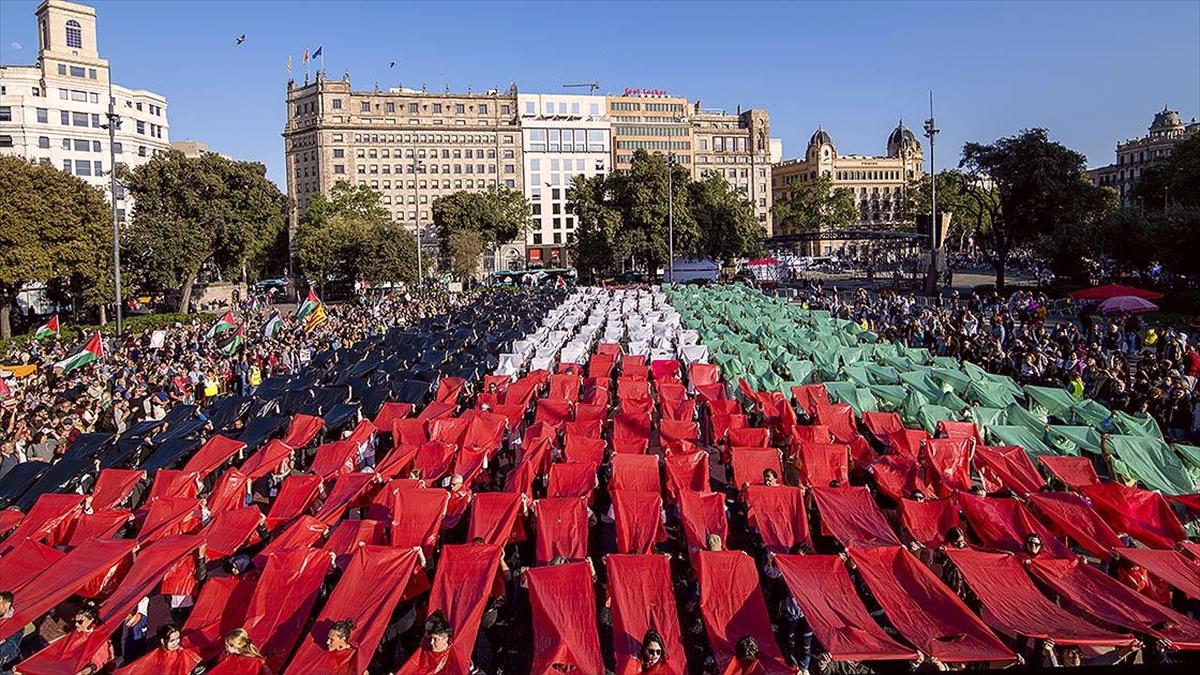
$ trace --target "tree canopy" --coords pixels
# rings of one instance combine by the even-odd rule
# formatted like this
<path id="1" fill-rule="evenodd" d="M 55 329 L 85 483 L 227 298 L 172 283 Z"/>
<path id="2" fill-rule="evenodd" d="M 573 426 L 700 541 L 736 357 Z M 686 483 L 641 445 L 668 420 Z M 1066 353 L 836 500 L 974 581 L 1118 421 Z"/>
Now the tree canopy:
<path id="1" fill-rule="evenodd" d="M 53 283 L 57 280 L 82 279 L 91 292 L 85 300 L 93 307 L 113 300 L 108 278 L 111 273 L 111 213 L 100 191 L 80 179 L 50 166 L 32 162 L 10 155 L 0 155 L 0 337 L 11 336 L 10 310 L 23 285 L 33 282 Z"/>
<path id="2" fill-rule="evenodd" d="M 432 219 L 438 233 L 439 250 L 443 259 L 452 267 L 456 267 L 454 261 L 462 252 L 461 247 L 452 252 L 451 241 L 455 233 L 475 233 L 476 237 L 460 238 L 460 243 L 468 241 L 479 241 L 479 254 L 486 248 L 512 241 L 524 235 L 531 215 L 531 208 L 528 201 L 520 191 L 501 187 L 493 187 L 483 191 L 459 191 L 436 198 L 432 205 Z"/>
<path id="3" fill-rule="evenodd" d="M 812 184 L 795 186 L 789 197 L 776 201 L 773 207 L 777 231 L 783 234 L 814 233 L 824 230 L 837 230 L 844 229 L 859 220 L 859 213 L 856 207 L 852 190 L 844 187 L 834 188 L 830 177 L 822 176 Z"/>
<path id="4" fill-rule="evenodd" d="M 244 266 L 272 244 L 283 225 L 286 199 L 267 177 L 263 164 L 230 160 L 215 153 L 206 153 L 192 159 L 176 151 L 168 151 L 133 169 L 123 171 L 121 177 L 135 200 L 132 221 L 124 236 L 129 270 L 141 287 L 153 291 L 179 290 L 179 309 L 186 312 L 189 307 L 193 286 L 202 271 L 210 271 L 223 277 L 239 277 Z"/>
<path id="5" fill-rule="evenodd" d="M 360 278 L 374 284 L 385 284 L 416 281 L 416 238 L 401 225 L 390 220 L 388 212 L 381 206 L 381 193 L 366 186 L 355 186 L 346 181 L 339 181 L 331 189 L 329 195 L 318 194 L 311 199 L 307 210 L 298 227 L 297 244 L 301 267 L 306 275 L 321 288 L 330 281 L 351 283 Z"/>
<path id="6" fill-rule="evenodd" d="M 1139 206 L 1152 211 L 1159 211 L 1174 207 L 1200 207 L 1200 134 L 1196 134 L 1174 146 L 1170 156 L 1159 160 L 1144 169 L 1132 188 L 1132 197 Z"/>

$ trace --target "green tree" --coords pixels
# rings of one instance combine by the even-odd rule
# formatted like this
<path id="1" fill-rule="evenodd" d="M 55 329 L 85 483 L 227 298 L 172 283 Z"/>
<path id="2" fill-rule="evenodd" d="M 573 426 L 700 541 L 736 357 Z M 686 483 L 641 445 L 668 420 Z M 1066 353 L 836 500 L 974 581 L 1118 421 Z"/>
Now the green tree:
<path id="1" fill-rule="evenodd" d="M 132 223 L 125 233 L 124 248 L 128 251 L 129 269 L 144 288 L 154 291 L 179 290 L 179 311 L 188 311 L 194 285 L 202 272 L 211 272 L 223 277 L 238 277 L 248 263 L 272 243 L 283 224 L 286 199 L 267 177 L 263 164 L 230 160 L 215 153 L 206 153 L 196 158 L 189 158 L 176 151 L 168 151 L 129 171 L 123 171 L 123 179 L 135 201 Z"/>
<path id="2" fill-rule="evenodd" d="M 32 163 L 12 155 L 0 155 L 0 338 L 11 337 L 10 311 L 22 287 L 30 282 L 47 282 L 84 273 L 102 289 L 104 270 L 83 265 L 83 261 L 94 260 L 105 247 L 105 232 L 111 232 L 111 211 L 106 207 L 101 193 L 83 181 L 49 166 Z M 111 251 L 111 234 L 107 234 L 108 250 Z"/>
<path id="3" fill-rule="evenodd" d="M 1200 134 L 1196 134 L 1174 146 L 1170 156 L 1159 160 L 1144 169 L 1141 175 L 1132 187 L 1133 202 L 1148 210 L 1159 211 L 1173 207 L 1200 207 Z"/>
<path id="4" fill-rule="evenodd" d="M 315 282 L 322 293 L 328 281 L 353 281 L 361 276 L 363 256 L 374 224 L 360 215 L 349 213 L 336 213 L 322 218 L 321 224 L 307 223 L 298 230 L 298 257 L 306 277 Z"/>
<path id="5" fill-rule="evenodd" d="M 328 196 L 321 194 L 315 195 L 299 225 L 297 235 L 297 248 L 302 270 L 323 290 L 325 284 L 332 281 L 351 282 L 362 279 L 374 284 L 416 281 L 416 238 L 401 225 L 390 220 L 387 210 L 382 207 L 382 193 L 365 186 L 355 186 L 346 181 L 339 181 L 332 187 Z"/>
<path id="6" fill-rule="evenodd" d="M 482 243 L 480 252 L 524 236 L 531 213 L 530 204 L 521 192 L 512 189 L 494 187 L 481 192 L 459 191 L 436 198 L 431 207 L 433 221 L 438 233 L 439 250 L 443 259 L 450 261 L 453 256 L 450 245 L 452 235 L 456 232 L 472 232 L 477 234 Z"/>
<path id="7" fill-rule="evenodd" d="M 690 183 L 688 207 L 699 231 L 699 240 L 695 251 L 689 251 L 717 261 L 730 261 L 736 258 L 758 254 L 762 249 L 764 230 L 755 218 L 753 207 L 745 195 L 733 189 L 723 176 L 711 174 L 701 180 Z"/>
<path id="8" fill-rule="evenodd" d="M 778 230 L 783 234 L 806 233 L 844 229 L 859 220 L 859 212 L 855 205 L 853 193 L 849 188 L 834 188 L 829 176 L 822 176 L 813 184 L 797 186 L 788 197 L 775 202 L 773 209 Z"/>
<path id="9" fill-rule="evenodd" d="M 389 220 L 389 214 L 381 205 L 381 193 L 365 185 L 357 186 L 345 180 L 339 180 L 331 188 L 328 196 L 321 193 L 316 194 L 310 200 L 300 224 L 319 228 L 335 216 L 356 216 L 371 222 L 381 222 Z"/>
<path id="10" fill-rule="evenodd" d="M 479 232 L 467 229 L 450 231 L 446 246 L 449 253 L 450 269 L 454 277 L 461 281 L 465 282 L 474 277 L 478 268 L 479 258 L 483 252 L 485 243 L 483 237 Z"/>
<path id="11" fill-rule="evenodd" d="M 417 280 L 416 247 L 415 237 L 401 224 L 389 221 L 373 223 L 368 232 L 360 266 L 363 277 L 373 285 L 392 284 L 401 282 L 412 283 Z"/>
<path id="12" fill-rule="evenodd" d="M 601 176 L 587 177 L 580 175 L 575 177 L 567 190 L 567 199 L 577 219 L 577 224 L 571 238 L 572 260 L 579 270 L 586 272 L 588 276 L 623 269 L 625 263 L 632 257 L 632 246 L 622 229 L 623 217 L 610 198 L 607 187 L 611 179 Z"/>
<path id="13" fill-rule="evenodd" d="M 990 210 L 986 207 L 995 201 L 994 191 L 987 183 L 977 186 L 972 186 L 968 177 L 956 169 L 948 169 L 937 173 L 936 180 L 939 213 L 952 213 L 950 227 L 945 238 L 946 246 L 958 250 L 965 250 L 968 237 L 978 238 L 990 229 Z M 931 212 L 933 179 L 927 174 L 908 192 L 911 197 L 911 214 L 908 220 L 915 220 L 917 215 L 927 215 Z"/>
<path id="14" fill-rule="evenodd" d="M 984 244 L 991 249 L 997 288 L 1004 288 L 1008 259 L 1015 248 L 1032 245 L 1057 228 L 1080 221 L 1091 222 L 1100 214 L 1095 210 L 1104 207 L 1105 199 L 1099 189 L 1082 178 L 1086 160 L 1083 155 L 1051 140 L 1046 129 L 1028 129 L 1017 135 L 999 139 L 989 144 L 971 142 L 964 145 L 959 167 L 967 179 L 967 192 L 987 214 L 990 226 L 982 233 Z"/>

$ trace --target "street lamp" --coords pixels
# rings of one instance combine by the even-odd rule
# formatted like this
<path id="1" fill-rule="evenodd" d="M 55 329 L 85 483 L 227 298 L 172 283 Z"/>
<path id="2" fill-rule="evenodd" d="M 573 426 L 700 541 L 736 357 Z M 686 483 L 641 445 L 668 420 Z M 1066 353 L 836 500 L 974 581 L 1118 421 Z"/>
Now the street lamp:
<path id="1" fill-rule="evenodd" d="M 414 222 L 416 233 L 418 274 L 417 283 L 419 288 L 423 280 L 423 239 L 420 221 L 419 182 L 418 175 L 424 165 L 417 159 L 414 151 L 414 158 L 410 168 L 413 175 L 414 217 Z"/>
<path id="2" fill-rule="evenodd" d="M 929 139 L 930 153 L 931 199 L 930 246 L 930 261 L 928 293 L 933 296 L 937 290 L 937 269 L 936 265 L 937 233 L 936 171 L 935 156 L 935 136 L 941 131 L 936 128 L 933 109 L 933 98 L 931 90 L 930 95 L 930 118 L 924 122 L 924 135 Z"/>
<path id="3" fill-rule="evenodd" d="M 673 168 L 675 164 L 675 153 L 668 153 L 667 157 L 668 169 L 668 247 L 669 245 L 668 277 L 671 284 L 674 284 L 674 272 L 673 268 L 674 258 L 673 206 Z"/>
<path id="4" fill-rule="evenodd" d="M 121 280 L 120 247 L 120 226 L 117 207 L 117 185 L 115 154 L 115 139 L 116 131 L 120 126 L 120 117 L 116 114 L 115 103 L 112 93 L 111 76 L 110 71 L 108 85 L 108 111 L 106 115 L 107 122 L 105 126 L 109 132 L 110 148 L 110 202 L 112 218 L 114 274 L 115 308 L 116 330 L 118 336 L 122 335 L 122 303 Z"/>

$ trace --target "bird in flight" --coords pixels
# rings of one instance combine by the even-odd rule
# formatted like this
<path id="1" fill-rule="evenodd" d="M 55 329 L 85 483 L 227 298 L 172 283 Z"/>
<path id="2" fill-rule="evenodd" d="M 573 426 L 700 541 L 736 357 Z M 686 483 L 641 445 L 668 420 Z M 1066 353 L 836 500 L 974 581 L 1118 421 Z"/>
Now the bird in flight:
<path id="1" fill-rule="evenodd" d="M 394 68 L 397 64 L 398 63 L 394 60 L 391 60 L 389 64 L 389 68 Z"/>
<path id="2" fill-rule="evenodd" d="M 235 46 L 239 46 L 243 44 L 246 39 L 246 35 L 242 34 L 237 38 L 235 42 Z"/>

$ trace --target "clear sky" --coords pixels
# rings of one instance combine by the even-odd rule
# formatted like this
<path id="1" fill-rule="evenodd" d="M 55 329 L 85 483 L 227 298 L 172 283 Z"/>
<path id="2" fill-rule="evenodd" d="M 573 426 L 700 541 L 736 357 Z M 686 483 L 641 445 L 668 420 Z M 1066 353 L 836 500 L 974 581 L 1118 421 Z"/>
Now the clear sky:
<path id="1" fill-rule="evenodd" d="M 928 91 L 933 88 L 938 112 L 938 168 L 956 163 L 965 140 L 987 141 L 1033 126 L 1046 126 L 1055 138 L 1088 155 L 1089 167 L 1110 163 L 1116 141 L 1143 134 L 1154 112 L 1169 104 L 1186 120 L 1200 115 L 1200 2 L 918 3 L 587 2 L 569 3 L 214 2 L 98 0 L 100 52 L 112 65 L 115 82 L 166 95 L 172 140 L 196 139 L 234 157 L 265 162 L 271 178 L 282 184 L 285 65 L 289 53 L 301 78 L 303 49 L 324 45 L 328 75 L 336 78 L 349 69 L 355 89 L 396 86 L 485 90 L 516 82 L 522 91 L 560 91 L 563 83 L 599 80 L 603 92 L 619 92 L 626 87 L 661 88 L 714 108 L 761 107 L 771 112 L 772 135 L 783 139 L 785 157 L 799 156 L 818 123 L 829 131 L 841 153 L 879 154 L 899 116 L 917 129 L 928 113 Z M 0 0 L 0 63 L 29 64 L 36 58 L 34 0 Z M 235 49 L 234 40 L 244 32 L 247 42 Z"/>

